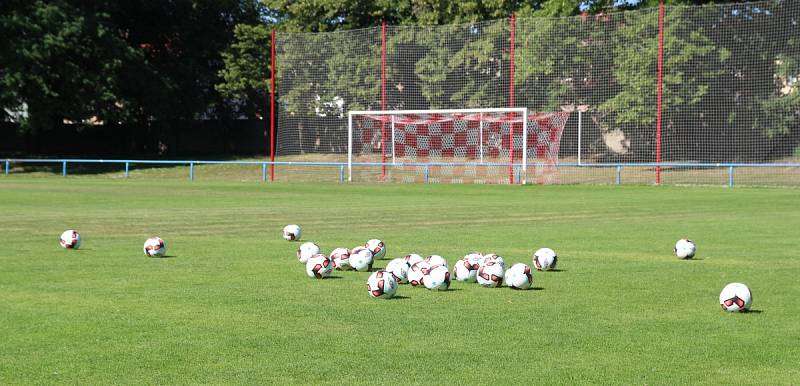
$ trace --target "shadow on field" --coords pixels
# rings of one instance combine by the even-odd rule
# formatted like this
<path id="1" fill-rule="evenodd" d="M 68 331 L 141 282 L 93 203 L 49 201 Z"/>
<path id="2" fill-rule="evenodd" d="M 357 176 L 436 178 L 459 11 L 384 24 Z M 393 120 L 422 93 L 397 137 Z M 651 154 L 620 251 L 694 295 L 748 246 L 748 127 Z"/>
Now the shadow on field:
<path id="1" fill-rule="evenodd" d="M 550 269 L 552 270 L 542 271 L 543 272 L 564 272 L 567 270 L 561 269 Z"/>
<path id="2" fill-rule="evenodd" d="M 757 310 L 759 309 L 753 310 L 752 309 L 745 312 L 742 314 L 760 314 L 764 312 L 763 310 Z"/>
<path id="3" fill-rule="evenodd" d="M 530 287 L 526 289 L 520 289 L 511 287 L 511 289 L 515 290 L 516 291 L 541 291 L 546 289 L 543 287 Z"/>
<path id="4" fill-rule="evenodd" d="M 344 277 L 340 276 L 328 276 L 324 278 L 326 279 L 324 280 L 329 280 L 333 279 L 331 280 L 341 279 Z"/>
<path id="5" fill-rule="evenodd" d="M 402 300 L 409 299 L 409 297 L 408 296 L 396 295 L 388 299 L 385 300 Z"/>
<path id="6" fill-rule="evenodd" d="M 152 256 L 151 258 L 155 260 L 162 259 L 169 259 L 177 257 L 177 255 L 165 255 L 161 256 Z"/>

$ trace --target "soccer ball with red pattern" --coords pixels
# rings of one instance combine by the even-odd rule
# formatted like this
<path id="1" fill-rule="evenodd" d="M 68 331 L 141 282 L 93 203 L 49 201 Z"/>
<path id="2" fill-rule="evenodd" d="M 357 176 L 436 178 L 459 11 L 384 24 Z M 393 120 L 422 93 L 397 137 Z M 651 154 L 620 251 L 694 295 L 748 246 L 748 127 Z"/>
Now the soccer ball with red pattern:
<path id="1" fill-rule="evenodd" d="M 420 255 L 413 253 L 411 253 L 402 258 L 408 263 L 409 267 L 410 267 L 419 262 L 425 260 Z"/>
<path id="2" fill-rule="evenodd" d="M 331 252 L 330 257 L 336 270 L 353 270 L 349 262 L 350 250 L 346 248 L 336 248 Z"/>
<path id="3" fill-rule="evenodd" d="M 316 244 L 312 242 L 306 242 L 301 245 L 296 251 L 296 255 L 299 262 L 304 264 L 313 256 L 321 252 L 320 247 Z"/>
<path id="4" fill-rule="evenodd" d="M 455 263 L 453 270 L 453 274 L 457 281 L 466 282 L 476 282 L 477 272 L 480 267 L 480 264 L 482 260 L 482 255 L 479 253 L 470 253 Z"/>
<path id="5" fill-rule="evenodd" d="M 485 265 L 490 262 L 494 262 L 499 265 L 503 267 L 503 269 L 505 269 L 505 265 L 504 258 L 501 256 L 494 253 L 488 253 L 490 254 L 483 255 L 483 257 L 480 263 L 478 264 L 481 266 Z"/>
<path id="6" fill-rule="evenodd" d="M 166 246 L 164 240 L 158 237 L 151 237 L 145 241 L 143 249 L 145 254 L 150 257 L 157 256 L 164 256 L 166 252 Z"/>
<path id="7" fill-rule="evenodd" d="M 426 288 L 430 290 L 446 291 L 448 289 L 451 282 L 450 277 L 450 273 L 446 265 L 437 265 L 432 267 L 424 277 L 423 281 Z"/>
<path id="8" fill-rule="evenodd" d="M 67 230 L 62 233 L 60 237 L 60 244 L 63 248 L 70 249 L 78 249 L 81 243 L 81 239 L 79 233 L 74 230 Z"/>
<path id="9" fill-rule="evenodd" d="M 363 246 L 359 246 L 352 249 L 349 258 L 349 262 L 352 268 L 358 271 L 369 271 L 372 269 L 373 261 L 373 256 L 371 251 L 367 248 Z"/>
<path id="10" fill-rule="evenodd" d="M 518 263 L 513 265 L 505 272 L 503 280 L 508 287 L 525 290 L 531 287 L 533 280 L 533 276 L 530 267 L 527 265 L 522 263 Z"/>
<path id="11" fill-rule="evenodd" d="M 294 241 L 299 240 L 301 234 L 301 230 L 299 226 L 295 224 L 286 225 L 283 229 L 283 238 L 288 241 Z"/>
<path id="12" fill-rule="evenodd" d="M 556 268 L 558 258 L 556 254 L 552 249 L 548 248 L 539 248 L 534 254 L 532 258 L 532 262 L 536 269 L 540 271 L 552 270 Z"/>
<path id="13" fill-rule="evenodd" d="M 331 273 L 333 269 L 333 262 L 326 256 L 322 254 L 316 254 L 308 259 L 306 263 L 306 272 L 309 277 L 318 279 L 322 279 L 328 277 Z"/>
<path id="14" fill-rule="evenodd" d="M 720 294 L 719 299 L 721 307 L 728 312 L 745 312 L 749 310 L 752 304 L 753 298 L 749 287 L 741 283 L 730 283 L 724 287 Z"/>
<path id="15" fill-rule="evenodd" d="M 431 267 L 426 261 L 420 261 L 411 266 L 408 271 L 408 283 L 414 286 L 424 285 L 424 278 L 426 274 L 430 271 Z"/>
<path id="16" fill-rule="evenodd" d="M 442 256 L 433 254 L 425 258 L 425 262 L 427 262 L 431 267 L 436 266 L 443 266 L 448 267 L 448 264 L 446 260 Z"/>
<path id="17" fill-rule="evenodd" d="M 477 281 L 481 286 L 488 287 L 498 287 L 502 285 L 504 274 L 504 267 L 495 261 L 486 261 L 479 269 L 477 275 Z"/>
<path id="18" fill-rule="evenodd" d="M 410 267 L 404 258 L 397 258 L 390 261 L 386 266 L 386 270 L 394 275 L 396 280 L 399 284 L 408 283 L 408 271 Z"/>
<path id="19" fill-rule="evenodd" d="M 390 298 L 394 296 L 397 290 L 398 284 L 393 274 L 384 270 L 380 270 L 371 274 L 367 281 L 368 292 L 372 298 Z"/>
<path id="20" fill-rule="evenodd" d="M 386 254 L 386 248 L 385 243 L 378 239 L 372 239 L 366 242 L 365 247 L 369 249 L 372 254 L 374 259 L 382 259 Z"/>

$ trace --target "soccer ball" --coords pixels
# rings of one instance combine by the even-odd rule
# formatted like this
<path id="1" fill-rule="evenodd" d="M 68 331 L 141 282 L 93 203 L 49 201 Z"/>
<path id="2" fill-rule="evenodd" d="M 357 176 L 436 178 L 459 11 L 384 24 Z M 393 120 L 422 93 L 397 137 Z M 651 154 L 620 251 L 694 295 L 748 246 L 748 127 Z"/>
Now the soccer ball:
<path id="1" fill-rule="evenodd" d="M 531 269 L 528 265 L 521 263 L 513 264 L 505 273 L 504 278 L 506 285 L 512 288 L 525 290 L 531 287 L 533 280 Z"/>
<path id="2" fill-rule="evenodd" d="M 384 270 L 380 270 L 371 274 L 367 281 L 368 292 L 372 298 L 390 298 L 394 296 L 398 288 L 398 284 L 393 274 Z"/>
<path id="3" fill-rule="evenodd" d="M 451 281 L 450 278 L 450 273 L 448 269 L 445 265 L 437 265 L 432 267 L 424 277 L 423 283 L 427 289 L 432 290 L 444 291 L 448 289 Z"/>
<path id="4" fill-rule="evenodd" d="M 155 256 L 164 256 L 166 252 L 166 246 L 164 240 L 158 237 L 151 237 L 145 241 L 143 249 L 145 254 L 150 257 Z"/>
<path id="5" fill-rule="evenodd" d="M 370 271 L 372 267 L 373 263 L 373 256 L 370 250 L 363 246 L 359 246 L 352 249 L 349 258 L 349 262 L 352 268 L 358 271 Z"/>
<path id="6" fill-rule="evenodd" d="M 312 242 L 307 242 L 302 244 L 297 250 L 296 255 L 299 262 L 305 264 L 313 256 L 321 252 L 320 247 L 316 244 Z"/>
<path id="7" fill-rule="evenodd" d="M 66 230 L 61 234 L 60 239 L 60 244 L 63 248 L 70 249 L 78 249 L 81 243 L 81 239 L 79 233 L 74 230 Z"/>
<path id="8" fill-rule="evenodd" d="M 753 298 L 750 289 L 745 284 L 739 283 L 730 283 L 724 287 L 720 294 L 719 299 L 721 307 L 728 312 L 745 312 L 749 310 L 752 304 Z"/>
<path id="9" fill-rule="evenodd" d="M 504 274 L 504 268 L 500 264 L 493 261 L 487 261 L 479 269 L 477 275 L 477 281 L 481 286 L 488 287 L 498 287 L 502 285 Z"/>
<path id="10" fill-rule="evenodd" d="M 384 243 L 380 240 L 376 239 L 372 239 L 366 242 L 365 247 L 369 249 L 372 253 L 374 259 L 381 259 L 385 256 L 386 252 L 386 248 Z"/>
<path id="11" fill-rule="evenodd" d="M 539 248 L 534 254 L 532 258 L 533 265 L 540 271 L 551 270 L 555 269 L 557 264 L 557 255 L 552 249 L 548 248 Z"/>
<path id="12" fill-rule="evenodd" d="M 301 230 L 299 226 L 295 224 L 291 224 L 283 227 L 283 238 L 288 241 L 292 241 L 299 240 L 301 235 Z"/>
<path id="13" fill-rule="evenodd" d="M 431 267 L 426 261 L 421 261 L 416 263 L 409 268 L 407 278 L 409 283 L 413 286 L 417 286 L 424 283 L 424 276 L 430 271 Z"/>
<path id="14" fill-rule="evenodd" d="M 322 279 L 329 276 L 333 269 L 333 264 L 331 260 L 326 256 L 322 254 L 316 254 L 307 260 L 306 265 L 306 272 L 309 277 L 318 279 Z"/>
<path id="15" fill-rule="evenodd" d="M 390 261 L 386 266 L 385 270 L 393 274 L 398 284 L 408 283 L 408 271 L 410 267 L 404 258 L 397 258 Z"/>
<path id="16" fill-rule="evenodd" d="M 494 263 L 501 265 L 505 270 L 505 263 L 503 257 L 493 253 L 483 255 L 482 263 L 481 264 L 485 265 L 489 263 L 490 262 L 496 262 Z"/>
<path id="17" fill-rule="evenodd" d="M 424 260 L 420 255 L 413 253 L 411 253 L 402 258 L 409 264 L 409 267 L 412 266 L 417 263 Z"/>
<path id="18" fill-rule="evenodd" d="M 471 253 L 456 262 L 453 269 L 453 273 L 457 281 L 466 282 L 476 282 L 477 273 L 482 257 L 480 254 Z"/>
<path id="19" fill-rule="evenodd" d="M 346 248 L 336 248 L 331 252 L 330 257 L 336 270 L 351 270 L 352 268 L 349 262 L 350 250 Z"/>
<path id="20" fill-rule="evenodd" d="M 431 255 L 424 259 L 425 263 L 426 262 L 432 267 L 437 266 L 441 266 L 448 267 L 447 261 L 441 256 L 439 255 Z"/>
<path id="21" fill-rule="evenodd" d="M 696 250 L 696 246 L 692 240 L 685 239 L 681 239 L 676 242 L 674 249 L 674 252 L 677 257 L 681 259 L 691 259 L 695 254 Z"/>

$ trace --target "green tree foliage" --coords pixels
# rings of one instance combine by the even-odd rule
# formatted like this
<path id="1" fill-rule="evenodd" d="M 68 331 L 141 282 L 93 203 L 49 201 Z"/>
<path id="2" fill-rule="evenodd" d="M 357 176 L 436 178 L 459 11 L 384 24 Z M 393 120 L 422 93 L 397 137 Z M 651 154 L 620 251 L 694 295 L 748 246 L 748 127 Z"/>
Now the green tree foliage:
<path id="1" fill-rule="evenodd" d="M 185 0 L 169 1 L 145 0 L 133 2 L 87 2 L 76 0 L 30 1 L 8 0 L 0 3 L 0 100 L 2 111 L 27 110 L 28 118 L 23 122 L 26 128 L 47 128 L 65 119 L 80 122 L 91 119 L 109 122 L 147 122 L 152 120 L 187 119 L 228 114 L 229 106 L 215 89 L 223 63 L 221 53 L 232 42 L 234 25 L 241 23 L 256 24 L 261 14 L 259 4 L 254 0 L 231 0 L 215 1 Z"/>

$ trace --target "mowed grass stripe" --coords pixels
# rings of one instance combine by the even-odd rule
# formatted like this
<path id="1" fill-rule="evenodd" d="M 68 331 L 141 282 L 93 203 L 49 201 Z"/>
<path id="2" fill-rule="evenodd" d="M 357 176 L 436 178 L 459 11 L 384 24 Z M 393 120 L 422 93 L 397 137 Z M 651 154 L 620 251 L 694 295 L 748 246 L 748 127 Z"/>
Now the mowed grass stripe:
<path id="1" fill-rule="evenodd" d="M 0 180 L 0 239 L 5 247 L 0 262 L 0 384 L 57 383 L 171 383 L 394 384 L 398 383 L 537 384 L 790 384 L 800 378 L 799 324 L 795 322 L 798 296 L 794 230 L 800 225 L 796 190 L 653 187 L 281 184 L 14 177 Z M 560 254 L 559 272 L 535 273 L 534 290 L 485 289 L 473 284 L 455 283 L 443 294 L 402 285 L 395 300 L 371 300 L 364 289 L 368 273 L 335 272 L 333 280 L 309 280 L 293 255 L 299 244 L 280 240 L 280 229 L 289 222 L 303 225 L 303 240 L 318 242 L 325 253 L 339 246 L 352 247 L 376 236 L 387 242 L 389 258 L 412 252 L 444 255 L 450 263 L 471 250 L 500 253 L 509 264 L 529 261 L 537 247 L 551 246 Z M 729 281 L 745 281 L 754 291 L 756 312 L 744 315 L 725 314 L 716 303 L 720 289 Z M 680 261 L 671 256 L 672 243 L 683 236 L 698 241 L 697 261 Z M 169 259 L 144 258 L 143 239 L 156 234 L 167 239 Z M 58 234 L 73 226 L 83 234 L 82 250 L 68 251 L 57 247 Z"/>

